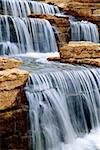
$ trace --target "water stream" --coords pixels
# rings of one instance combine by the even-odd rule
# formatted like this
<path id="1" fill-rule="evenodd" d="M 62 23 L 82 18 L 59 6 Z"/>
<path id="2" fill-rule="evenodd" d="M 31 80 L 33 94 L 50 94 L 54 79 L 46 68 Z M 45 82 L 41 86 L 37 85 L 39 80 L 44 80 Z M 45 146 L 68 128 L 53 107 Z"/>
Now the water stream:
<path id="1" fill-rule="evenodd" d="M 97 25 L 87 21 L 70 21 L 71 25 L 71 40 L 74 41 L 91 41 L 97 43 L 99 43 L 99 34 Z"/>
<path id="2" fill-rule="evenodd" d="M 24 56 L 20 58 L 25 62 L 22 67 L 30 72 L 30 77 L 26 85 L 25 90 L 27 98 L 29 102 L 29 112 L 31 125 L 33 150 L 74 150 L 72 149 L 79 150 L 100 150 L 100 92 L 100 69 L 87 66 L 75 66 L 67 64 L 52 63 L 47 62 L 45 58 L 43 62 L 40 58 L 24 57 Z"/>
<path id="3" fill-rule="evenodd" d="M 75 66 L 67 64 L 61 64 L 57 62 L 56 63 L 47 61 L 47 55 L 52 55 L 47 52 L 56 52 L 55 55 L 58 55 L 57 50 L 57 46 L 55 38 L 52 27 L 48 21 L 43 19 L 37 19 L 27 18 L 27 15 L 31 14 L 31 12 L 39 14 L 45 13 L 48 14 L 54 14 L 60 12 L 57 6 L 49 5 L 41 2 L 21 0 L 1 0 L 0 3 L 3 10 L 3 16 L 0 16 L 0 55 L 6 55 L 13 56 L 24 61 L 23 66 L 22 64 L 21 68 L 30 71 L 30 76 L 26 85 L 25 90 L 26 95 L 29 102 L 29 111 L 31 135 L 30 136 L 33 150 L 100 150 L 100 69 L 88 66 Z M 72 39 L 77 41 L 82 40 L 88 40 L 96 42 L 99 42 L 97 28 L 94 24 L 86 22 L 76 22 L 75 20 L 71 22 L 72 28 Z"/>

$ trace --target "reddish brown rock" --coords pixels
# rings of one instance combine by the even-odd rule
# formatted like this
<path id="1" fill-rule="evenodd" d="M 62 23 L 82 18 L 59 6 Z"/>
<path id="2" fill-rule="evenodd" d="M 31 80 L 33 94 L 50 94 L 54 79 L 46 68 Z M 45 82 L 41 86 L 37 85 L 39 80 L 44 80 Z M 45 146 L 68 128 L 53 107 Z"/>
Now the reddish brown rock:
<path id="1" fill-rule="evenodd" d="M 1 140 L 0 142 L 1 146 L 1 150 L 11 149 L 18 150 L 16 149 L 25 150 L 29 149 L 29 143 L 28 126 L 27 113 L 27 109 L 24 107 L 22 107 L 22 108 L 6 112 L 0 113 L 0 128 Z"/>

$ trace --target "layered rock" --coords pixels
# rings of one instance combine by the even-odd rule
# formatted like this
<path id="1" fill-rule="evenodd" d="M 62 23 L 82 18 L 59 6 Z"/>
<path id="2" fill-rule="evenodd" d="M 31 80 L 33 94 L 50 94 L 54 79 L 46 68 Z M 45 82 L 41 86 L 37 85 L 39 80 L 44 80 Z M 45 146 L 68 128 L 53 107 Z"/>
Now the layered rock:
<path id="1" fill-rule="evenodd" d="M 69 18 L 68 17 L 56 16 L 52 15 L 40 14 L 32 14 L 27 17 L 35 18 L 38 18 L 45 19 L 49 21 L 53 27 L 55 35 L 58 45 L 58 47 L 62 47 L 64 44 L 69 42 L 70 38 L 70 25 Z"/>
<path id="2" fill-rule="evenodd" d="M 66 63 L 74 63 L 83 64 L 87 64 L 91 65 L 100 66 L 100 44 L 96 44 L 91 42 L 85 42 L 81 41 L 83 42 L 70 42 L 60 49 L 60 61 Z"/>
<path id="3" fill-rule="evenodd" d="M 100 0 L 46 0 L 47 2 L 51 1 L 50 2 L 54 3 L 59 6 L 60 9 L 62 10 L 67 14 L 71 15 L 76 16 L 77 19 L 80 20 L 85 20 L 90 21 L 98 25 L 99 31 L 100 34 Z"/>
<path id="4" fill-rule="evenodd" d="M 28 140 L 28 130 L 27 123 L 28 125 L 27 114 L 27 103 L 23 89 L 24 86 L 29 74 L 27 71 L 19 70 L 20 69 L 14 67 L 18 67 L 22 62 L 14 59 L 4 57 L 0 57 L 0 131 L 1 137 L 0 142 L 1 150 L 8 149 L 25 149 L 27 150 L 29 145 Z"/>

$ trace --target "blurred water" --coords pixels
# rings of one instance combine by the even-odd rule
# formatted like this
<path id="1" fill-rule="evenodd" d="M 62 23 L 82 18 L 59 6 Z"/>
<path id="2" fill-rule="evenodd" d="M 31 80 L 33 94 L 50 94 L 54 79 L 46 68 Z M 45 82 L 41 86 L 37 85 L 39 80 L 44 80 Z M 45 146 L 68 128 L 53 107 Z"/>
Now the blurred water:
<path id="1" fill-rule="evenodd" d="M 71 40 L 74 41 L 91 41 L 97 43 L 99 43 L 99 34 L 97 25 L 87 21 L 73 21 L 75 20 L 71 21 L 73 20 L 70 21 L 71 25 Z"/>
<path id="2" fill-rule="evenodd" d="M 60 13 L 60 12 L 57 6 L 50 5 L 42 2 L 39 2 L 27 0 L 1 0 L 0 5 L 1 3 L 1 7 L 3 10 L 3 15 L 11 15 L 19 17 L 26 17 L 32 13 L 37 14 L 53 14 Z"/>
<path id="3" fill-rule="evenodd" d="M 44 53 L 49 52 L 57 52 L 57 46 L 55 38 L 51 24 L 46 20 L 44 19 L 36 19 L 22 18 L 6 16 L 0 16 L 0 51 L 0 55 L 6 55 L 21 54 L 29 52 L 40 52 Z"/>

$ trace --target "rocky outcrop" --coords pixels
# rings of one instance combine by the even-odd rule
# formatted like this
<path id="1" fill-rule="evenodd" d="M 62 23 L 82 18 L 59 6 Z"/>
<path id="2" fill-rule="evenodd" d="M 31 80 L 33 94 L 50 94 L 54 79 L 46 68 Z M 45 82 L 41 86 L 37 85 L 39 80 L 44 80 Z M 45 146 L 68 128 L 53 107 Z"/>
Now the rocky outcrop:
<path id="1" fill-rule="evenodd" d="M 91 65 L 100 66 L 100 44 L 96 44 L 91 42 L 69 42 L 69 44 L 67 44 L 63 47 L 60 50 L 60 61 L 66 63 L 74 63 L 83 64 L 87 64 Z"/>
<path id="2" fill-rule="evenodd" d="M 68 17 L 56 16 L 52 15 L 40 14 L 32 14 L 27 17 L 34 18 L 38 18 L 45 19 L 49 21 L 53 27 L 54 32 L 55 34 L 56 40 L 58 44 L 58 47 L 62 47 L 64 44 L 69 42 L 70 38 L 70 25 L 69 18 Z"/>
<path id="3" fill-rule="evenodd" d="M 29 145 L 28 132 L 27 128 L 28 130 L 27 123 L 28 125 L 27 114 L 27 107 L 28 107 L 27 103 L 23 89 L 24 86 L 29 74 L 27 71 L 20 70 L 17 68 L 22 62 L 18 60 L 13 59 L 4 57 L 0 57 L 0 135 L 1 140 L 0 142 L 1 150 L 12 149 L 16 149 L 14 150 L 21 149 L 25 149 L 27 150 Z"/>

